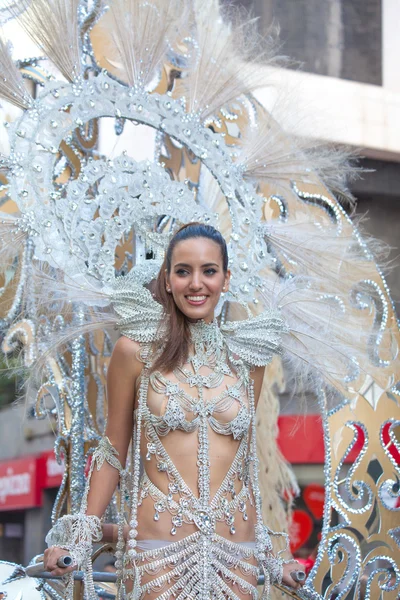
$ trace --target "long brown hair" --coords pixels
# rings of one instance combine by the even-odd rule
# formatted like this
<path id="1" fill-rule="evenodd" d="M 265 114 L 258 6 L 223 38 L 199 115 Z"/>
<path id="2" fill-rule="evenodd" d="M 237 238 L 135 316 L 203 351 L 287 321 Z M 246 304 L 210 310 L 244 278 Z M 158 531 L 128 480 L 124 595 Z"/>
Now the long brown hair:
<path id="1" fill-rule="evenodd" d="M 156 359 L 151 370 L 158 370 L 166 372 L 170 372 L 185 362 L 188 356 L 190 343 L 190 332 L 188 319 L 182 311 L 176 305 L 172 295 L 166 291 L 167 274 L 171 273 L 171 262 L 173 250 L 179 242 L 193 238 L 204 238 L 212 240 L 220 246 L 224 273 L 228 271 L 228 256 L 226 243 L 220 232 L 211 226 L 196 222 L 192 222 L 181 227 L 172 238 L 167 249 L 163 264 L 157 278 L 154 291 L 156 299 L 162 304 L 167 325 L 166 333 L 161 341 L 162 349 L 160 354 Z"/>

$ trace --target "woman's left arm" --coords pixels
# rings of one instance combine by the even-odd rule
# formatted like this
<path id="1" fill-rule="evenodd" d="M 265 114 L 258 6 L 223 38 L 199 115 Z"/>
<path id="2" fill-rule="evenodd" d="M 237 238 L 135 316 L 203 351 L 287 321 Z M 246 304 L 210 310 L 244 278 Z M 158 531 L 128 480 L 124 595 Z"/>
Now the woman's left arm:
<path id="1" fill-rule="evenodd" d="M 301 565 L 294 559 L 283 562 L 281 569 L 282 569 L 281 574 L 282 578 L 281 583 L 295 590 L 300 589 L 304 584 L 304 582 L 297 582 L 292 578 L 291 573 L 297 570 L 302 571 Z M 256 367 L 249 373 L 254 383 L 254 392 L 255 406 L 257 407 L 261 392 L 265 373 L 265 366 L 260 367 Z M 271 554 L 271 558 L 278 560 L 273 554 Z"/>
<path id="2" fill-rule="evenodd" d="M 254 392 L 255 406 L 256 408 L 260 397 L 262 387 L 265 371 L 265 366 L 260 367 L 254 367 L 252 371 L 250 372 L 250 376 L 253 381 L 254 387 Z"/>

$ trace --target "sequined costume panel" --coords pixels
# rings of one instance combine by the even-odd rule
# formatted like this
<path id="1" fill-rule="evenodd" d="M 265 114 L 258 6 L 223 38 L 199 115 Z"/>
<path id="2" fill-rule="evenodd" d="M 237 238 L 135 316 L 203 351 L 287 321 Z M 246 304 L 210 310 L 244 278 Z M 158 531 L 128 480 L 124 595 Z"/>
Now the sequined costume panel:
<path id="1" fill-rule="evenodd" d="M 140 432 L 140 447 L 144 468 L 137 490 L 137 530 L 130 537 L 138 536 L 131 545 L 136 548 L 134 559 L 129 561 L 126 573 L 135 583 L 130 599 L 143 598 L 165 600 L 173 597 L 186 598 L 258 598 L 256 585 L 261 563 L 271 549 L 261 521 L 261 508 L 255 466 L 255 412 L 252 382 L 247 365 L 229 354 L 217 323 L 201 323 L 191 326 L 192 351 L 186 364 L 169 374 L 143 369 L 135 423 Z"/>

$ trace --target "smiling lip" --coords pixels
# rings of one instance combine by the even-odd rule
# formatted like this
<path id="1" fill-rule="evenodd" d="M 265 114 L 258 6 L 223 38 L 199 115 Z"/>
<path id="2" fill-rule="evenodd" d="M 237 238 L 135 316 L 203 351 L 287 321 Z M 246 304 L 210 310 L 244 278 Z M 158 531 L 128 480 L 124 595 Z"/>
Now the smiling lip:
<path id="1" fill-rule="evenodd" d="M 185 296 L 186 299 L 188 303 L 194 306 L 200 306 L 202 305 L 206 302 L 208 297 L 203 295 L 195 295 L 191 296 Z"/>

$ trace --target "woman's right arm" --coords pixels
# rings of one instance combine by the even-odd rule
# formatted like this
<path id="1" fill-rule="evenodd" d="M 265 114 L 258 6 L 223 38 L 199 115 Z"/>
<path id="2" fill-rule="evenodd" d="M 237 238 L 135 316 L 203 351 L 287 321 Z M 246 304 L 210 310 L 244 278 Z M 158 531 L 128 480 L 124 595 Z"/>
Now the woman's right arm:
<path id="1" fill-rule="evenodd" d="M 114 449 L 119 453 L 117 457 L 123 468 L 125 466 L 127 454 L 133 431 L 133 410 L 134 412 L 136 382 L 140 374 L 143 365 L 137 357 L 139 344 L 125 337 L 122 337 L 116 342 L 107 372 L 107 390 L 108 412 L 107 426 L 105 433 Z M 111 499 L 119 480 L 119 472 L 105 460 L 100 469 L 94 468 L 90 482 L 90 486 L 87 501 L 87 514 L 102 517 Z M 62 568 L 57 567 L 57 561 L 59 557 L 65 555 L 67 551 L 51 545 L 44 553 L 44 563 L 46 569 L 56 575 L 63 575 L 71 571 L 74 567 Z"/>

